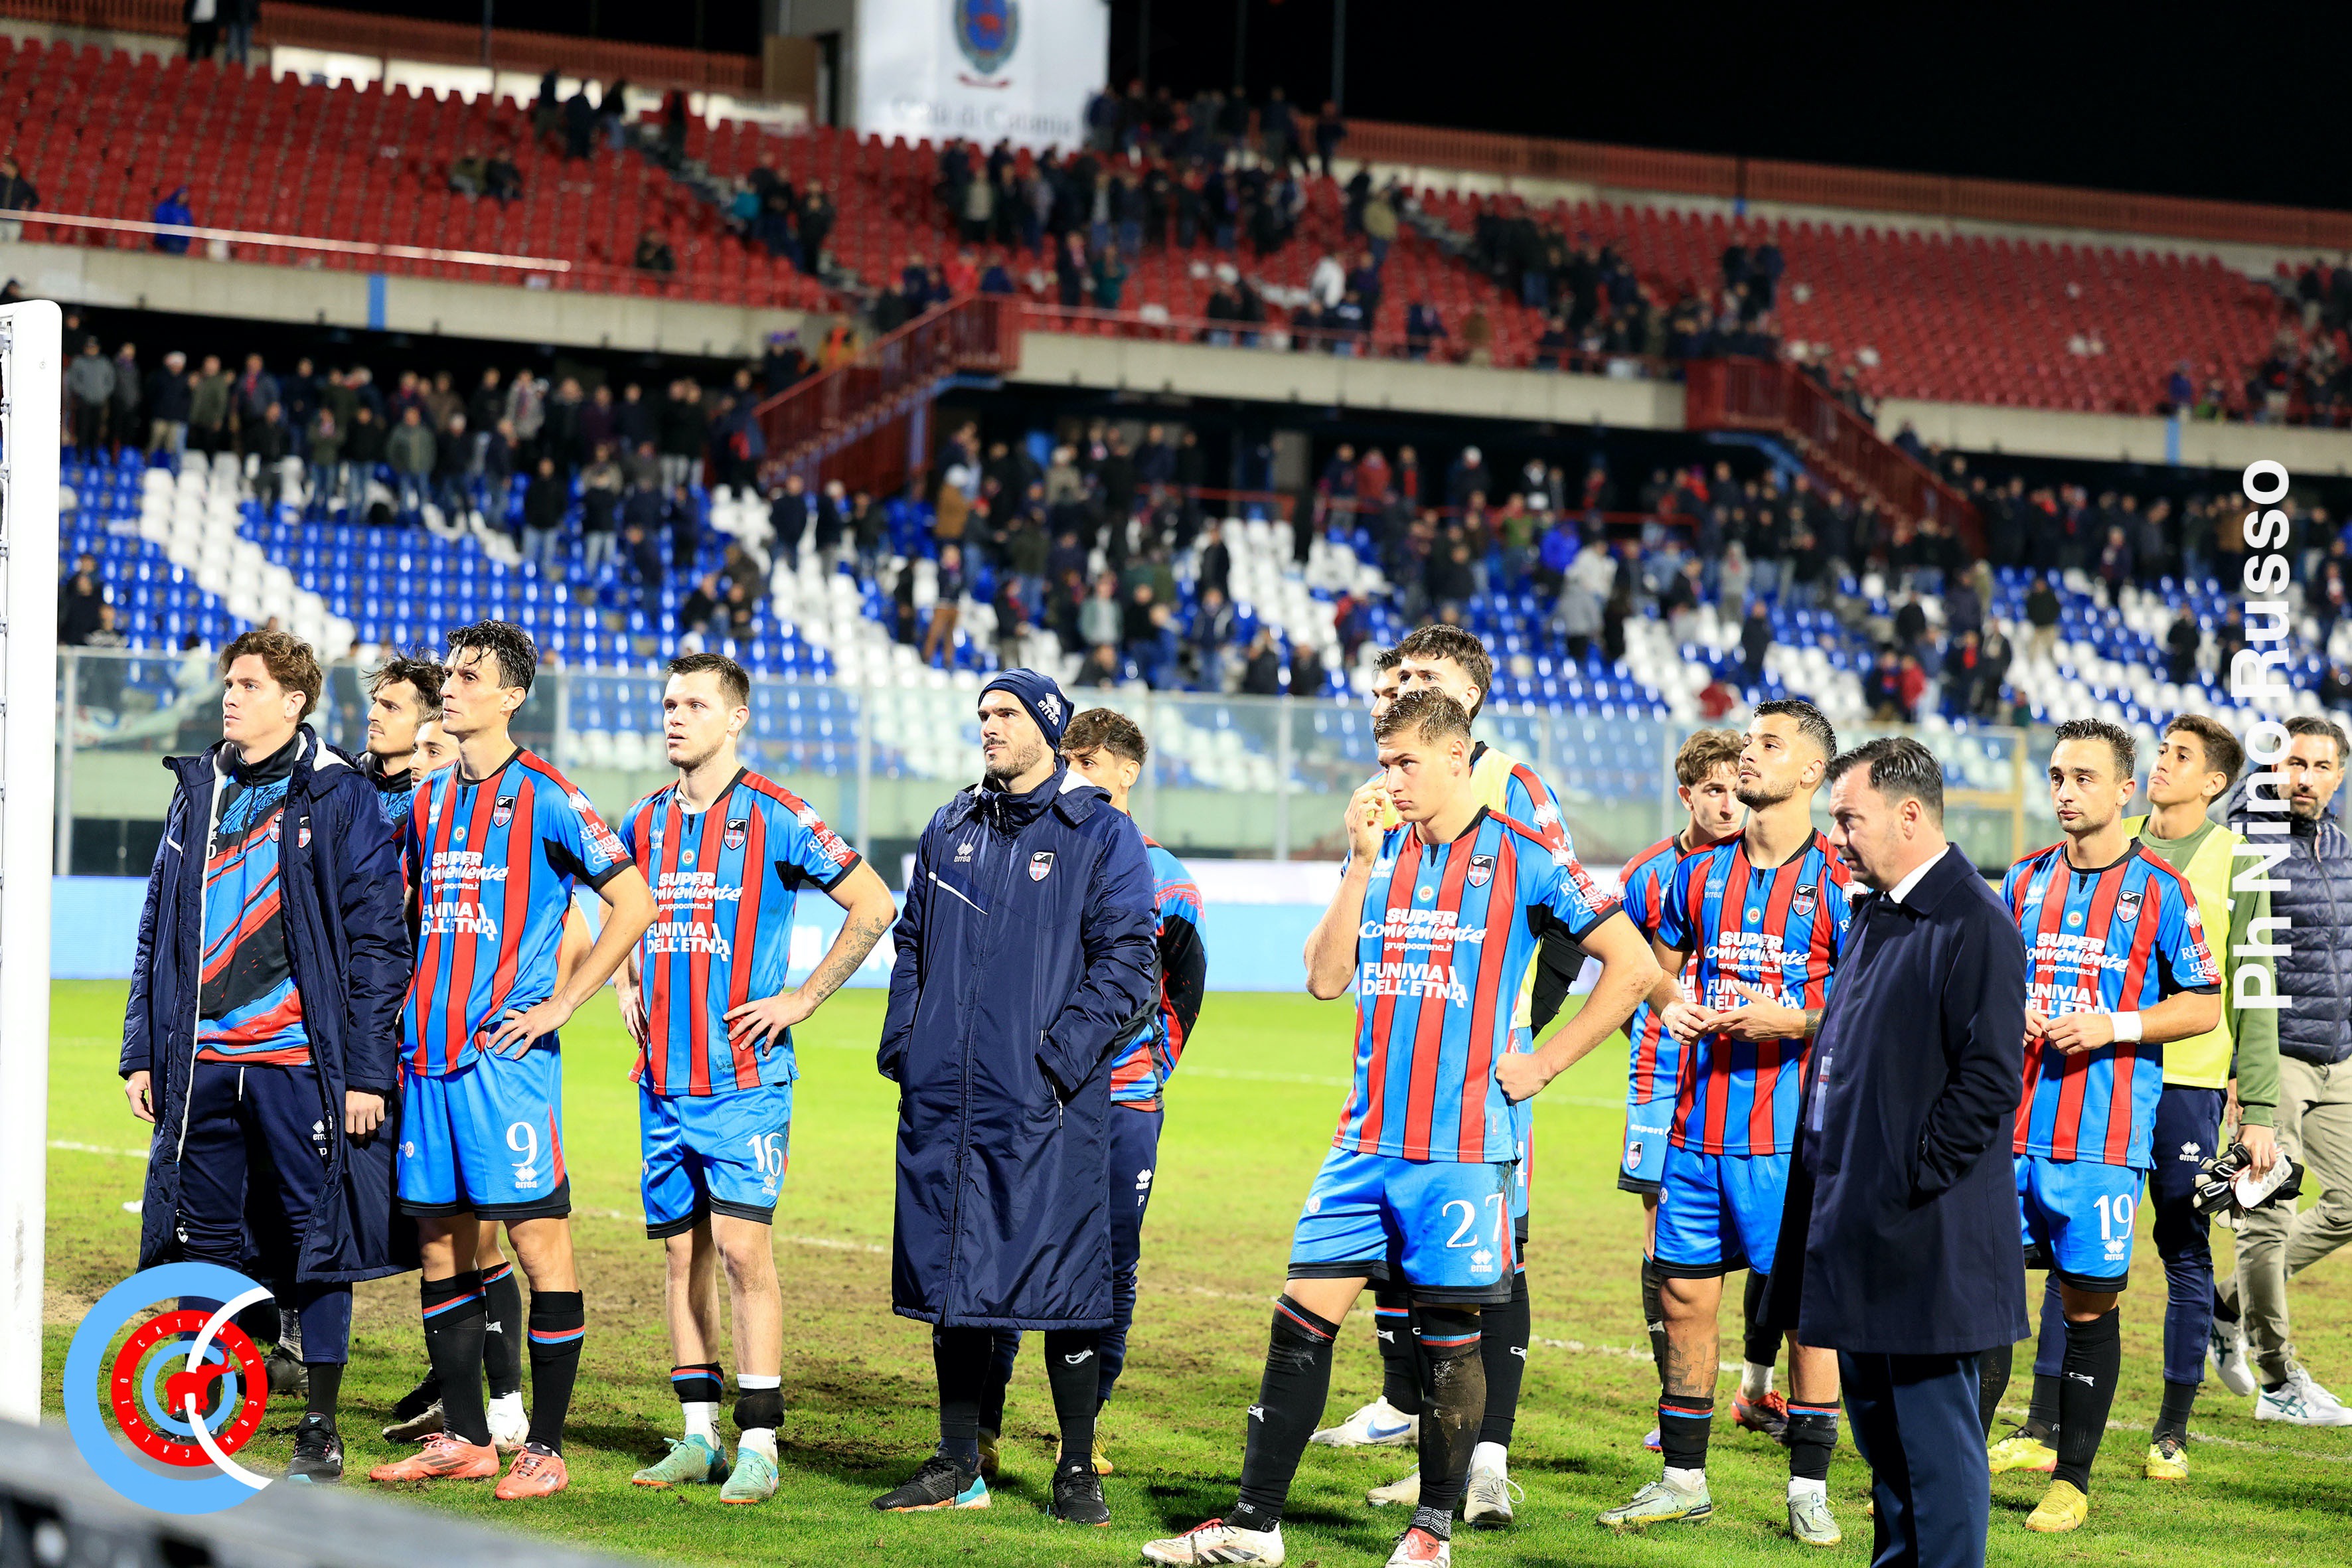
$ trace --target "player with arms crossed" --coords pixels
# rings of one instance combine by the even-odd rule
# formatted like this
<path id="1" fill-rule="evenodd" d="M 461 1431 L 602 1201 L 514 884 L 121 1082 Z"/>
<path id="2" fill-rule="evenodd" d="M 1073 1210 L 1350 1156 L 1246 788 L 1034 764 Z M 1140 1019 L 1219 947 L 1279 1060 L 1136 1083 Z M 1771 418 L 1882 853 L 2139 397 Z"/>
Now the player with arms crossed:
<path id="1" fill-rule="evenodd" d="M 730 658 L 699 652 L 671 660 L 663 701 L 666 754 L 679 776 L 634 806 L 621 826 L 621 843 L 652 889 L 656 915 L 631 955 L 620 986 L 622 1016 L 642 1049 L 637 1066 L 642 1144 L 641 1188 L 648 1237 L 665 1243 L 672 1387 L 682 1405 L 685 1432 L 662 1460 L 633 1475 L 641 1488 L 719 1483 L 721 1504 L 758 1504 L 777 1489 L 775 1431 L 782 1415 L 782 1308 L 772 1239 L 773 1213 L 787 1163 L 795 1064 L 791 1031 L 853 975 L 897 915 L 887 886 L 803 801 L 741 763 L 738 742 L 750 719 L 750 678 Z M 796 897 L 813 885 L 843 907 L 845 920 L 823 961 L 799 988 L 786 985 Z M 717 1271 L 725 1265 L 739 1363 L 736 1460 L 729 1466 L 713 1425 L 724 1382 L 718 1360 Z"/>
<path id="2" fill-rule="evenodd" d="M 424 1330 L 446 1422 L 419 1455 L 372 1470 L 375 1481 L 488 1478 L 499 1469 L 482 1401 L 486 1305 L 478 1249 L 482 1221 L 504 1222 L 532 1289 L 528 1317 L 534 1403 L 527 1438 L 496 1490 L 502 1500 L 551 1495 L 568 1485 L 561 1441 L 585 1329 L 569 1226 L 570 1194 L 562 1146 L 560 1027 L 611 977 L 652 919 L 653 900 L 643 878 L 585 795 L 509 734 L 536 673 L 537 649 L 519 626 L 489 620 L 449 633 L 441 721 L 460 750 L 457 763 L 416 790 L 405 855 L 422 910 L 417 963 L 405 1013 L 399 1201 L 420 1222 Z M 558 960 L 575 883 L 593 886 L 607 906 L 601 934 L 567 976 Z"/>
<path id="3" fill-rule="evenodd" d="M 1778 1243 L 1802 1073 L 1849 922 L 1848 870 L 1811 823 L 1811 804 L 1836 752 L 1834 731 L 1818 709 L 1798 699 L 1759 703 L 1738 758 L 1738 798 L 1748 813 L 1739 837 L 1680 860 L 1663 897 L 1654 949 L 1667 974 L 1651 998 L 1682 1049 L 1675 1110 L 1664 1164 L 1654 1244 L 1667 1342 L 1658 1418 L 1664 1474 L 1598 1521 L 1617 1529 L 1710 1518 L 1714 1508 L 1704 1475 L 1718 1367 L 1717 1316 L 1724 1274 L 1740 1268 L 1769 1275 Z M 1838 1427 L 1836 1353 L 1801 1345 L 1790 1336 L 1788 1517 L 1792 1536 L 1807 1545 L 1833 1546 L 1843 1538 L 1827 1505 L 1825 1478 Z M 1671 977 L 1690 966 L 1690 995 Z"/>
<path id="4" fill-rule="evenodd" d="M 1160 992 L 1150 1020 L 1113 1054 L 1110 1076 L 1112 1109 L 1107 1143 L 1110 1178 L 1113 1324 L 1102 1331 L 1097 1352 L 1100 1405 L 1108 1405 L 1121 1371 L 1136 1302 L 1141 1226 L 1154 1188 L 1165 1089 L 1193 1032 L 1204 995 L 1206 965 L 1201 893 L 1181 859 L 1146 834 L 1142 838 L 1154 879 Z M 1073 715 L 1059 746 L 1073 773 L 1108 792 L 1112 807 L 1131 816 L 1129 795 L 1148 758 L 1148 742 L 1132 720 L 1110 709 L 1095 708 Z M 998 1329 L 979 1434 L 982 1474 L 995 1479 L 1007 1384 L 1020 1351 L 1021 1331 Z M 1091 1458 L 1098 1476 L 1114 1473 L 1097 1436 Z"/>
<path id="5" fill-rule="evenodd" d="M 1486 1406 L 1479 1310 L 1509 1300 L 1513 1269 L 1509 1198 L 1517 1146 L 1511 1102 L 1527 1100 L 1619 1027 L 1660 975 L 1638 932 L 1566 852 L 1483 805 L 1472 777 L 1470 717 L 1451 697 L 1424 690 L 1402 695 L 1375 725 L 1383 777 L 1356 791 L 1346 810 L 1350 855 L 1343 879 L 1305 951 L 1310 993 L 1322 999 L 1357 991 L 1354 1086 L 1297 1226 L 1285 1294 L 1277 1300 L 1258 1402 L 1250 1407 L 1240 1496 L 1230 1514 L 1142 1549 L 1146 1560 L 1164 1563 L 1282 1563 L 1281 1513 L 1299 1459 L 1328 1394 L 1334 1337 L 1368 1282 L 1404 1283 L 1414 1309 L 1420 1373 L 1422 1500 L 1390 1559 L 1391 1566 L 1449 1563 L 1452 1520 Z M 1510 1052 L 1509 1008 L 1546 931 L 1557 925 L 1601 963 L 1601 974 L 1582 1009 L 1537 1052 Z M 1382 805 L 1392 804 L 1402 824 L 1381 830 Z"/>
<path id="6" fill-rule="evenodd" d="M 1626 1026 L 1630 1043 L 1626 1125 L 1617 1186 L 1643 1197 L 1645 1240 L 1641 1268 L 1643 1311 L 1656 1368 L 1663 1378 L 1666 1363 L 1666 1334 L 1654 1249 L 1658 1198 L 1676 1100 L 1682 1045 L 1664 1026 L 1661 1011 L 1644 999 Z M 1737 837 L 1747 811 L 1738 799 L 1740 733 L 1730 730 L 1702 730 L 1686 738 L 1675 761 L 1678 794 L 1687 819 L 1675 833 L 1636 854 L 1621 871 L 1623 908 L 1648 938 L 1655 938 L 1673 872 L 1682 858 Z M 1786 1403 L 1769 1386 L 1779 1350 L 1776 1335 L 1756 1326 L 1764 1276 L 1751 1269 L 1743 1302 L 1747 1366 L 1734 1407 L 1737 1422 L 1779 1439 L 1786 1429 Z M 1654 1429 L 1644 1446 L 1656 1450 L 1659 1436 Z M 1692 979 L 1688 964 L 1680 979 Z"/>
<path id="7" fill-rule="evenodd" d="M 1507 1461 L 1531 1340 L 1531 1309 L 1525 1274 L 1532 1173 L 1532 1115 L 1523 1103 L 1511 1106 L 1517 1154 L 1512 1198 L 1515 1269 L 1511 1300 L 1482 1314 L 1482 1349 L 1488 1394 L 1462 1507 L 1466 1522 L 1489 1528 L 1508 1525 L 1515 1518 Z M 1372 712 L 1376 723 L 1384 708 L 1384 685 L 1393 696 L 1418 690 L 1440 690 L 1461 705 L 1475 723 L 1492 685 L 1493 661 L 1479 638 L 1457 627 L 1435 624 L 1414 630 L 1380 658 L 1394 660 L 1392 677 L 1376 661 Z M 1383 1394 L 1337 1426 L 1316 1434 L 1316 1441 L 1335 1447 L 1411 1442 L 1418 1433 L 1417 1367 L 1410 1308 L 1400 1284 L 1375 1294 L 1375 1342 L 1383 1358 Z M 1556 795 L 1532 768 L 1482 741 L 1475 742 L 1471 761 L 1472 784 L 1481 805 L 1535 830 L 1553 848 L 1574 855 Z M 1557 1016 L 1584 957 L 1555 927 L 1517 994 L 1508 1049 L 1532 1049 L 1534 1033 Z M 1416 1506 L 1421 1496 L 1419 1469 L 1367 1494 L 1373 1506 Z M 1383 830 L 1400 826 L 1392 808 L 1381 819 Z"/>
<path id="8" fill-rule="evenodd" d="M 2186 881 L 2126 832 L 2123 813 L 2135 790 L 2136 744 L 2127 731 L 2103 720 L 2075 720 L 2058 725 L 2048 770 L 2053 806 L 2065 839 L 2014 864 L 2002 889 L 2025 942 L 2029 964 L 2024 1096 L 2013 1145 L 2027 1266 L 2048 1268 L 2057 1280 L 2065 1325 L 2053 1482 L 2026 1524 L 2039 1532 L 2072 1531 L 2086 1520 L 2089 1474 L 2112 1406 L 2121 1362 L 2117 1299 L 2127 1281 L 2137 1205 L 2153 1158 L 2153 1132 L 2164 1075 L 2163 1043 L 2205 1034 L 2221 1021 L 2221 973 L 2202 936 L 2202 918 Z M 2011 1349 L 1984 1354 L 1981 1408 L 1994 1409 L 2011 1374 Z M 2022 1467 L 2025 1445 L 2042 1441 L 2026 1426 L 1991 1446 L 1992 1471 Z"/>

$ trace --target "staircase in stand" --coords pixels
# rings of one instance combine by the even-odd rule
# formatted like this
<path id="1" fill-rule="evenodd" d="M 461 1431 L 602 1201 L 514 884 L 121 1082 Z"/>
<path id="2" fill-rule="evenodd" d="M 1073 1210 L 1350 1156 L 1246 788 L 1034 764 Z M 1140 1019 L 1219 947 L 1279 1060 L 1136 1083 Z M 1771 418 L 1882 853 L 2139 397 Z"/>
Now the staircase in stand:
<path id="1" fill-rule="evenodd" d="M 929 416 L 932 403 L 948 384 L 964 376 L 997 377 L 1019 364 L 1022 327 L 1019 302 L 1010 297 L 973 296 L 941 305 L 761 404 L 756 411 L 765 445 L 764 475 L 772 478 L 797 471 L 814 488 L 834 479 L 878 497 L 896 494 L 921 474 L 929 462 Z"/>
<path id="2" fill-rule="evenodd" d="M 1686 374 L 1686 427 L 1696 431 L 1743 431 L 1767 434 L 1788 441 L 1810 468 L 1844 489 L 1873 496 L 1906 531 L 1929 520 L 1958 537 L 1973 555 L 1983 554 L 1981 522 L 1973 505 L 1957 489 L 1883 437 L 1867 421 L 1792 365 L 1764 359 L 1727 358 L 1690 362 Z"/>

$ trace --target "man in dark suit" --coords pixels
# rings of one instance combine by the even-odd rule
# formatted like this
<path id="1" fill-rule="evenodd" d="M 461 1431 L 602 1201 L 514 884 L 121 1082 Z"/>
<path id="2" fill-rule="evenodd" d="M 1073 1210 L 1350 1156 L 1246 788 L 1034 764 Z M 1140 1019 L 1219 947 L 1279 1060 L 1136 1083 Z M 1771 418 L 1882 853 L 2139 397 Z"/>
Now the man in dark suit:
<path id="1" fill-rule="evenodd" d="M 1983 1563 L 1990 1510 L 1990 1474 L 1980 1456 L 1978 1353 L 2010 1342 L 2026 1325 L 2024 1271 L 2011 1148 L 2022 1071 L 2027 963 L 2014 923 L 1966 858 L 1943 837 L 1941 764 L 1914 740 L 1875 739 L 1831 763 L 1831 843 L 1874 895 L 1860 901 L 1808 1070 L 1781 1235 L 1765 1314 L 1810 1345 L 1835 1348 L 1855 1443 L 1874 1471 L 1874 1568 L 1958 1568 Z"/>

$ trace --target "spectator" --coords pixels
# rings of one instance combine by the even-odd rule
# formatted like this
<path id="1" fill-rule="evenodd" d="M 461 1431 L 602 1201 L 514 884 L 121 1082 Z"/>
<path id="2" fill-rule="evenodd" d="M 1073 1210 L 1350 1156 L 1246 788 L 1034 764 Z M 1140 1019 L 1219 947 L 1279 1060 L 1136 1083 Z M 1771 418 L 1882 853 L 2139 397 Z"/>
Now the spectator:
<path id="1" fill-rule="evenodd" d="M 943 647 L 953 662 L 953 636 L 960 620 L 961 601 L 965 590 L 961 548 L 952 542 L 940 546 L 935 574 L 937 594 L 919 653 L 920 660 L 928 667 Z"/>
<path id="2" fill-rule="evenodd" d="M 821 184 L 811 182 L 803 196 L 797 216 L 797 228 L 800 270 L 814 277 L 820 273 L 824 244 L 835 220 L 835 206 Z"/>
<path id="3" fill-rule="evenodd" d="M 217 355 L 206 355 L 192 385 L 188 420 L 190 442 L 208 459 L 227 446 L 227 432 L 231 410 L 233 385 Z"/>
<path id="4" fill-rule="evenodd" d="M 446 182 L 450 192 L 477 199 L 485 193 L 487 183 L 487 161 L 478 149 L 469 148 L 452 163 Z"/>
<path id="5" fill-rule="evenodd" d="M 1241 685 L 1242 694 L 1263 697 L 1276 697 L 1283 694 L 1281 656 L 1271 627 L 1261 626 L 1250 647 Z"/>
<path id="6" fill-rule="evenodd" d="M 1124 616 L 1118 595 L 1118 577 L 1106 571 L 1096 579 L 1092 591 L 1079 608 L 1078 627 L 1081 641 L 1090 648 L 1109 646 L 1115 649 L 1121 639 L 1124 625 Z"/>
<path id="7" fill-rule="evenodd" d="M 275 521 L 284 481 L 286 462 L 290 454 L 290 434 L 285 423 L 282 405 L 273 400 L 243 432 L 245 453 L 266 520 Z"/>
<path id="8" fill-rule="evenodd" d="M 637 269 L 665 277 L 674 274 L 677 268 L 676 257 L 667 240 L 650 228 L 642 231 L 635 249 L 632 265 Z"/>
<path id="9" fill-rule="evenodd" d="M 118 456 L 124 445 L 138 446 L 142 433 L 140 419 L 142 398 L 142 378 L 139 370 L 134 345 L 125 342 L 114 358 L 115 386 L 109 416 L 109 439 L 111 451 Z"/>
<path id="10" fill-rule="evenodd" d="M 1944 655 L 1940 710 L 1948 720 L 1961 718 L 1975 710 L 1984 673 L 1979 631 L 1970 626 L 1951 638 Z"/>
<path id="11" fill-rule="evenodd" d="M 1203 531 L 1196 569 L 1196 592 L 1204 593 L 1213 589 L 1229 597 L 1232 564 L 1230 549 L 1222 540 L 1221 525 L 1211 521 Z"/>
<path id="12" fill-rule="evenodd" d="M 491 155 L 485 167 L 485 189 L 488 195 L 499 201 L 502 206 L 521 195 L 523 187 L 521 175 L 508 149 L 501 148 Z"/>
<path id="13" fill-rule="evenodd" d="M 624 476 L 608 446 L 600 445 L 593 451 L 591 462 L 581 471 L 581 490 L 583 574 L 593 583 L 615 557 Z M 503 511 L 494 512 L 503 528 Z"/>
<path id="14" fill-rule="evenodd" d="M 665 510 L 665 518 L 670 533 L 672 567 L 681 575 L 690 575 L 694 572 L 702 533 L 702 519 L 699 508 L 687 485 L 681 482 L 675 487 Z"/>
<path id="15" fill-rule="evenodd" d="M 474 511 L 470 482 L 477 468 L 477 447 L 462 413 L 452 414 L 436 438 L 436 457 L 433 473 L 435 495 L 446 521 L 456 526 Z"/>
<path id="16" fill-rule="evenodd" d="M 624 528 L 624 551 L 631 572 L 639 584 L 639 606 L 650 616 L 658 614 L 666 571 L 661 547 L 654 533 L 631 522 Z"/>
<path id="17" fill-rule="evenodd" d="M 1192 647 L 1197 680 L 1202 690 L 1215 693 L 1223 690 L 1223 662 L 1225 650 L 1231 644 L 1235 627 L 1235 615 L 1222 588 L 1213 585 L 1199 589 L 1188 640 Z"/>
<path id="18" fill-rule="evenodd" d="M 413 405 L 404 409 L 400 422 L 386 437 L 384 457 L 394 473 L 398 513 L 404 519 L 421 513 L 438 452 L 435 433 L 424 423 L 422 407 Z"/>
<path id="19" fill-rule="evenodd" d="M 60 584 L 57 640 L 67 646 L 84 646 L 100 623 L 100 612 L 107 605 L 106 589 L 98 575 L 95 556 L 86 552 L 77 556 L 76 570 Z"/>
<path id="20" fill-rule="evenodd" d="M 1083 662 L 1076 686 L 1091 689 L 1108 689 L 1118 686 L 1123 678 L 1117 650 L 1112 645 L 1104 644 L 1090 648 Z"/>
<path id="21" fill-rule="evenodd" d="M 777 558 L 786 568 L 797 571 L 803 541 L 812 516 L 803 475 L 793 471 L 774 493 L 770 504 L 769 523 Z"/>
<path id="22" fill-rule="evenodd" d="M 703 447 L 706 425 L 699 389 L 692 380 L 681 378 L 671 383 L 656 412 L 661 488 L 667 492 L 676 490 L 692 481 L 697 459 Z"/>
<path id="23" fill-rule="evenodd" d="M 682 633 L 699 633 L 704 631 L 721 606 L 723 592 L 717 574 L 706 574 L 681 604 L 675 626 Z"/>
<path id="24" fill-rule="evenodd" d="M 2010 637 L 1997 622 L 1986 631 L 1982 639 L 1974 710 L 1977 716 L 1989 721 L 2004 722 L 2001 713 L 2001 694 L 2005 687 L 2013 655 Z"/>
<path id="25" fill-rule="evenodd" d="M 307 512 L 324 518 L 332 509 L 337 498 L 345 434 L 332 407 L 322 403 L 313 413 L 303 435 L 307 454 L 310 492 Z"/>
<path id="26" fill-rule="evenodd" d="M 1311 700 L 1322 697 L 1326 682 L 1325 671 L 1318 651 L 1305 644 L 1294 644 L 1291 652 L 1287 694 L 1296 698 Z"/>
<path id="27" fill-rule="evenodd" d="M 223 31 L 224 63 L 243 68 L 249 64 L 253 29 L 257 19 L 259 0 L 215 0 Z M 188 0 L 191 6 L 201 5 L 204 0 Z"/>
<path id="28" fill-rule="evenodd" d="M 541 456 L 523 500 L 523 558 L 532 564 L 540 580 L 551 583 L 560 580 L 560 553 L 564 516 L 569 505 L 569 486 L 551 457 Z"/>
<path id="29" fill-rule="evenodd" d="M 1902 692 L 1901 670 L 1896 651 L 1891 645 L 1881 645 L 1875 659 L 1864 682 L 1864 700 L 1873 721 L 1895 722 L 1901 720 Z"/>
<path id="30" fill-rule="evenodd" d="M 386 458 L 389 433 L 370 405 L 363 401 L 355 404 L 350 425 L 345 431 L 341 454 L 341 489 L 353 519 L 366 513 L 370 489 L 378 465 Z"/>
<path id="31" fill-rule="evenodd" d="M 1773 643 L 1774 634 L 1767 605 L 1760 597 L 1748 600 L 1738 643 L 1741 652 L 1741 681 L 1744 686 L 1753 688 L 1762 684 L 1767 655 Z"/>
<path id="32" fill-rule="evenodd" d="M 250 353 L 246 357 L 244 369 L 236 378 L 232 391 L 231 412 L 240 437 L 240 451 L 249 453 L 243 441 L 243 433 L 247 426 L 260 422 L 268 405 L 283 402 L 282 387 L 278 378 L 268 372 L 261 354 Z"/>
<path id="33" fill-rule="evenodd" d="M 1894 617 L 1893 628 L 1897 649 L 1908 653 L 1917 653 L 1927 645 L 1928 630 L 1927 613 L 1916 591 L 1907 591 Z"/>
<path id="34" fill-rule="evenodd" d="M 2050 574 L 2036 574 L 2025 600 L 2024 608 L 2029 626 L 2028 658 L 2037 665 L 2048 664 L 2053 658 L 2063 605 Z"/>
<path id="35" fill-rule="evenodd" d="M 81 353 L 72 358 L 66 371 L 65 385 L 69 400 L 69 429 L 74 445 L 82 452 L 85 461 L 95 458 L 105 439 L 108 416 L 116 390 L 116 365 L 105 357 L 95 336 L 85 339 Z"/>
<path id="36" fill-rule="evenodd" d="M 1913 652 L 1906 651 L 1900 656 L 1897 677 L 1897 710 L 1900 721 L 1905 723 L 1916 723 L 1919 718 L 1920 704 L 1928 682 L 1921 659 Z"/>
<path id="37" fill-rule="evenodd" d="M 2116 523 L 2108 527 L 2098 557 L 2097 575 L 2103 590 L 2103 600 L 2109 608 L 2120 608 L 2120 592 L 2132 579 L 2136 556 L 2123 526 Z"/>
<path id="38" fill-rule="evenodd" d="M 0 157 L 0 214 L 10 214 L 38 209 L 40 197 L 37 189 L 24 174 L 14 157 Z M 0 242 L 16 243 L 22 239 L 23 220 L 14 217 L 0 218 Z"/>
<path id="39" fill-rule="evenodd" d="M 511 423 L 501 418 L 496 420 L 481 441 L 479 455 L 480 474 L 485 489 L 487 520 L 496 531 L 504 533 L 509 525 L 509 503 L 513 484 L 520 459 Z"/>
<path id="40" fill-rule="evenodd" d="M 2195 679 L 2197 657 L 2202 646 L 2202 634 L 2192 610 L 2184 603 L 2165 637 L 2168 679 L 2174 684 L 2187 686 Z"/>
<path id="41" fill-rule="evenodd" d="M 159 226 L 194 226 L 194 215 L 187 204 L 189 187 L 183 184 L 157 203 L 151 213 L 151 222 Z M 152 247 L 158 252 L 173 255 L 185 255 L 190 247 L 191 237 L 184 233 L 158 233 L 152 237 Z M 206 0 L 193 0 L 195 5 L 203 5 Z"/>

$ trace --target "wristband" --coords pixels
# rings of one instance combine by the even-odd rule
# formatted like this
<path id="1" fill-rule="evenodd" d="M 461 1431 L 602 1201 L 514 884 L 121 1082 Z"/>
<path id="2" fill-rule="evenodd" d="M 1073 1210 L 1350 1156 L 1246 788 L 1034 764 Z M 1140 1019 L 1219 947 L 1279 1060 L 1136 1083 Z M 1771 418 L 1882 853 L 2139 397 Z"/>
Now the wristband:
<path id="1" fill-rule="evenodd" d="M 2143 1039 L 2143 1021 L 2141 1014 L 2136 1011 L 2110 1014 L 2116 1042 L 2137 1042 Z"/>

